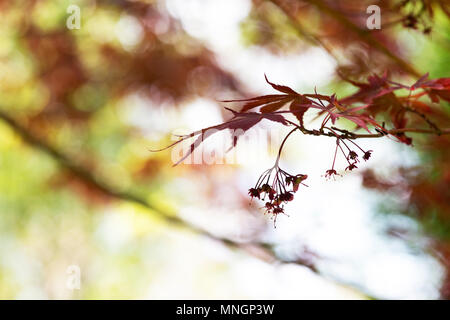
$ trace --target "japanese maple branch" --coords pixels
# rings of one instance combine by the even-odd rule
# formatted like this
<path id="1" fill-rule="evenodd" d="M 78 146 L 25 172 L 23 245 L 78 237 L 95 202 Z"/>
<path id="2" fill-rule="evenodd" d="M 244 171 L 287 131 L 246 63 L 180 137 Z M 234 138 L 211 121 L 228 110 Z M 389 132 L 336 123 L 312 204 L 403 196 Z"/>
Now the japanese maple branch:
<path id="1" fill-rule="evenodd" d="M 306 40 L 313 45 L 321 47 L 324 49 L 337 61 L 338 59 L 335 55 L 330 47 L 319 37 L 311 33 L 305 31 L 301 23 L 300 23 L 292 10 L 290 10 L 285 6 L 283 1 L 275 0 L 268 0 L 275 5 L 289 18 L 291 26 L 297 31 L 298 35 L 302 37 Z"/>
<path id="2" fill-rule="evenodd" d="M 359 39 L 370 46 L 375 48 L 402 68 L 407 73 L 416 77 L 420 77 L 420 73 L 405 61 L 391 52 L 387 47 L 372 36 L 369 30 L 361 29 L 340 12 L 329 6 L 321 0 L 301 0 L 317 7 L 320 11 L 336 20 L 356 35 L 357 35 Z M 269 0 L 281 9 L 294 23 L 294 25 L 298 25 L 297 18 L 284 6 L 280 0 Z M 313 41 L 320 45 L 330 53 L 330 49 L 317 37 L 313 37 Z M 303 29 L 298 32 L 304 33 Z"/>
<path id="3" fill-rule="evenodd" d="M 433 129 L 407 128 L 387 130 L 384 132 L 380 132 L 372 134 L 360 134 L 352 132 L 347 130 L 334 127 L 329 128 L 327 127 L 321 130 L 311 130 L 301 126 L 291 121 L 285 120 L 290 124 L 294 126 L 304 134 L 308 135 L 321 136 L 326 136 L 336 138 L 336 133 L 333 133 L 332 130 L 339 131 L 340 133 L 339 138 L 347 139 L 370 138 L 378 138 L 386 136 L 390 134 L 395 136 L 396 134 L 403 133 L 415 133 L 430 134 L 441 135 L 450 134 L 450 128 L 440 129 L 437 131 Z M 327 131 L 323 130 L 326 129 Z"/>
<path id="4" fill-rule="evenodd" d="M 78 178 L 105 194 L 116 199 L 134 203 L 144 207 L 148 209 L 171 225 L 189 230 L 195 233 L 219 242 L 232 249 L 240 249 L 268 263 L 291 263 L 303 266 L 322 277 L 327 277 L 318 271 L 314 265 L 307 261 L 300 259 L 293 261 L 285 261 L 277 257 L 273 249 L 269 244 L 263 243 L 239 243 L 226 238 L 217 236 L 180 218 L 173 214 L 170 214 L 154 206 L 143 198 L 128 192 L 116 190 L 100 179 L 96 177 L 92 171 L 77 163 L 51 145 L 42 138 L 31 132 L 24 126 L 5 112 L 0 109 L 0 119 L 9 125 L 26 143 L 50 156 L 64 168 L 68 170 Z M 363 290 L 357 289 L 363 294 L 369 297 Z M 339 283 L 331 279 L 328 280 Z"/>

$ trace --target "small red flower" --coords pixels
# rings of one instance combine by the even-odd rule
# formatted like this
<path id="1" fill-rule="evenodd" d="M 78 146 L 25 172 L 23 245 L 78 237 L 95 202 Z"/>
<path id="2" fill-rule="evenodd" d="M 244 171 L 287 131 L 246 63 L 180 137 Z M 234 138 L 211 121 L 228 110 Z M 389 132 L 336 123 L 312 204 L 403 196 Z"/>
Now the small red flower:
<path id="1" fill-rule="evenodd" d="M 270 185 L 266 183 L 267 184 L 264 184 L 260 187 L 261 191 L 261 192 L 268 193 L 272 191 L 273 190 Z"/>
<path id="2" fill-rule="evenodd" d="M 299 174 L 295 176 L 292 183 L 293 185 L 293 191 L 296 192 L 298 190 L 299 186 L 303 181 L 307 179 L 308 176 L 303 174 Z"/>
<path id="3" fill-rule="evenodd" d="M 248 192 L 248 193 L 252 199 L 253 198 L 255 197 L 259 199 L 260 199 L 260 190 L 256 188 L 250 188 Z"/>
<path id="4" fill-rule="evenodd" d="M 371 150 L 369 150 L 364 153 L 363 158 L 365 161 L 369 160 L 370 156 L 371 158 L 371 154 L 373 151 Z"/>
<path id="5" fill-rule="evenodd" d="M 275 207 L 272 212 L 275 216 L 276 215 L 280 213 L 284 213 L 284 209 L 281 207 Z"/>
<path id="6" fill-rule="evenodd" d="M 272 188 L 271 188 L 268 193 L 269 199 L 272 200 L 276 197 L 276 191 Z"/>
<path id="7" fill-rule="evenodd" d="M 279 197 L 281 201 L 292 201 L 294 198 L 294 196 L 292 192 L 288 192 L 284 193 L 281 193 Z"/>
<path id="8" fill-rule="evenodd" d="M 273 205 L 271 202 L 266 202 L 265 205 L 265 207 L 268 211 L 273 209 L 274 206 Z"/>
<path id="9" fill-rule="evenodd" d="M 337 170 L 332 169 L 328 169 L 330 170 L 327 170 L 325 174 L 325 178 L 330 179 L 332 176 L 334 179 L 334 176 L 339 175 L 336 171 Z"/>
<path id="10" fill-rule="evenodd" d="M 353 160 L 358 161 L 358 154 L 354 151 L 350 151 L 347 157 L 348 160 Z"/>

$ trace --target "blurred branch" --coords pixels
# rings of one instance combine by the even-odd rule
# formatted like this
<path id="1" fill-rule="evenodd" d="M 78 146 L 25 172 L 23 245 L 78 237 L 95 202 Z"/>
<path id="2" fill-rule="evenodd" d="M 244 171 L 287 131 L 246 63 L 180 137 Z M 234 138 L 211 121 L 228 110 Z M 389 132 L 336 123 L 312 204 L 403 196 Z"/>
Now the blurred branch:
<path id="1" fill-rule="evenodd" d="M 336 20 L 350 31 L 357 35 L 360 40 L 373 47 L 397 64 L 402 70 L 411 75 L 420 78 L 421 74 L 405 61 L 391 52 L 385 45 L 372 36 L 369 30 L 361 29 L 340 12 L 329 6 L 321 0 L 301 0 L 315 6 L 323 13 L 331 17 Z M 294 26 L 300 27 L 300 26 L 294 13 L 284 6 L 282 0 L 269 0 L 281 9 L 293 22 Z M 313 37 L 313 41 L 323 47 L 326 51 L 330 52 L 330 48 L 325 45 L 318 37 Z M 299 32 L 304 35 L 304 31 L 300 28 Z"/>
<path id="2" fill-rule="evenodd" d="M 297 31 L 298 35 L 302 37 L 311 44 L 317 46 L 321 47 L 327 51 L 327 53 L 331 55 L 336 61 L 338 60 L 332 49 L 323 41 L 316 35 L 306 31 L 303 26 L 297 18 L 294 11 L 290 10 L 285 6 L 283 1 L 275 0 L 267 0 L 275 5 L 288 17 L 290 21 L 290 25 Z"/>
<path id="3" fill-rule="evenodd" d="M 239 249 L 244 251 L 267 263 L 280 264 L 286 264 L 290 263 L 300 265 L 307 268 L 314 273 L 322 277 L 327 278 L 325 275 L 321 274 L 313 264 L 308 261 L 300 259 L 293 261 L 284 261 L 276 256 L 274 250 L 270 245 L 263 243 L 239 243 L 223 237 L 219 237 L 176 216 L 163 211 L 157 208 L 144 199 L 131 193 L 118 191 L 96 177 L 92 171 L 75 162 L 34 133 L 30 132 L 26 127 L 6 113 L 0 109 L 0 119 L 9 125 L 25 142 L 50 156 L 64 168 L 68 170 L 77 177 L 96 188 L 103 193 L 116 199 L 131 202 L 142 206 L 150 210 L 168 223 L 188 230 L 216 241 L 232 249 Z M 362 292 L 362 290 L 351 287 L 351 289 L 359 290 L 360 294 L 370 297 L 370 296 Z M 339 285 L 344 285 L 331 279 L 327 279 Z"/>

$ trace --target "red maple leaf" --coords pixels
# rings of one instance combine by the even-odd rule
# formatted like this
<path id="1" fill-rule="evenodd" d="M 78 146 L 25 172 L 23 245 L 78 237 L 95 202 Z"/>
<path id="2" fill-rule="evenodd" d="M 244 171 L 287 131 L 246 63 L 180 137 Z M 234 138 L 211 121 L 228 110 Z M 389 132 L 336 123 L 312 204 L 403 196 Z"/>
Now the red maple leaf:
<path id="1" fill-rule="evenodd" d="M 189 150 L 173 166 L 177 165 L 183 161 L 196 150 L 195 149 L 201 145 L 201 143 L 214 134 L 220 131 L 228 129 L 233 131 L 233 141 L 231 148 L 236 146 L 238 138 L 251 128 L 262 120 L 265 119 L 285 125 L 290 125 L 282 115 L 269 113 L 265 114 L 261 113 L 249 112 L 245 113 L 241 112 L 237 112 L 228 108 L 225 108 L 233 113 L 233 118 L 221 124 L 205 128 L 180 137 L 180 139 L 166 147 L 158 150 L 150 150 L 154 152 L 165 150 L 178 144 L 190 138 L 197 137 L 195 141 L 190 146 Z"/>

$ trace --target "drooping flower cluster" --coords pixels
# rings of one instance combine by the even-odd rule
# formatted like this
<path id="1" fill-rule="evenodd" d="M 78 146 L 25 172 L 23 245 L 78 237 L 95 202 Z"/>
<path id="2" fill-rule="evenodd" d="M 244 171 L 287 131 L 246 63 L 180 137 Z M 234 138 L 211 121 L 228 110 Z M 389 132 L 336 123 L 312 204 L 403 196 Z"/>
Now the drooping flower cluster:
<path id="1" fill-rule="evenodd" d="M 304 185 L 303 181 L 307 179 L 307 175 L 303 174 L 292 175 L 283 170 L 276 164 L 275 166 L 265 171 L 258 180 L 255 187 L 249 189 L 249 195 L 253 198 L 257 198 L 261 200 L 266 201 L 264 207 L 267 213 L 273 214 L 275 224 L 277 215 L 284 212 L 284 205 L 288 202 L 294 200 L 294 194 L 298 191 L 300 184 Z"/>
<path id="2" fill-rule="evenodd" d="M 335 163 L 338 151 L 340 149 L 348 164 L 348 166 L 344 169 L 350 171 L 357 168 L 357 163 L 359 163 L 359 157 L 358 153 L 348 146 L 350 143 L 357 147 L 362 153 L 362 157 L 364 161 L 368 161 L 373 151 L 371 150 L 365 151 L 357 144 L 353 141 L 347 138 L 347 144 L 343 139 L 338 137 L 336 140 L 336 147 L 332 165 L 332 169 L 326 170 L 325 177 L 330 178 L 339 175 L 335 169 Z"/>

